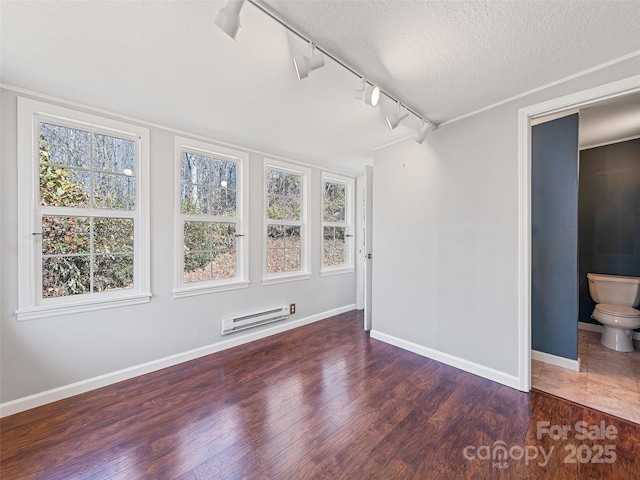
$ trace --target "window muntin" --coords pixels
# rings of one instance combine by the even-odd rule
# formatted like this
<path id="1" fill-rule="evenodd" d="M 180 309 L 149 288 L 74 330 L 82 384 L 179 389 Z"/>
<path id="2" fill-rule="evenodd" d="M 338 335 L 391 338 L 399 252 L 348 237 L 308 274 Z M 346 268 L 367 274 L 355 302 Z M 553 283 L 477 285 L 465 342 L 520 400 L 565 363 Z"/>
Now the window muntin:
<path id="1" fill-rule="evenodd" d="M 186 283 L 233 278 L 237 277 L 236 241 L 235 243 L 236 227 L 235 223 L 184 221 L 184 282 Z"/>
<path id="2" fill-rule="evenodd" d="M 267 218 L 270 220 L 301 221 L 302 189 L 303 178 L 302 174 L 281 171 L 270 168 L 267 171 L 266 189 L 267 187 Z"/>
<path id="3" fill-rule="evenodd" d="M 178 206 L 179 230 L 177 234 L 178 256 L 175 296 L 177 297 L 248 285 L 246 267 L 246 249 L 244 239 L 242 219 L 243 191 L 242 164 L 245 154 L 186 139 L 176 138 L 180 185 Z"/>
<path id="4" fill-rule="evenodd" d="M 135 209 L 135 186 L 136 141 L 40 121 L 39 126 L 39 199 L 42 239 L 42 298 L 62 297 L 123 289 L 132 289 L 134 285 L 134 251 L 133 246 L 134 218 L 98 217 L 96 210 L 129 212 Z M 75 215 L 54 215 L 57 206 L 75 210 Z"/>
<path id="5" fill-rule="evenodd" d="M 20 97 L 18 112 L 19 194 L 19 235 L 21 239 L 18 258 L 20 267 L 18 319 L 28 319 L 149 301 L 148 237 L 147 166 L 148 130 L 116 121 Z"/>
<path id="6" fill-rule="evenodd" d="M 347 260 L 346 231 L 346 227 L 324 226 L 323 229 L 323 267 L 342 267 L 346 266 Z"/>
<path id="7" fill-rule="evenodd" d="M 352 206 L 353 180 L 342 176 L 324 174 L 322 188 L 322 272 L 348 270 L 353 269 L 353 246 L 351 229 L 352 217 Z"/>
<path id="8" fill-rule="evenodd" d="M 214 217 L 237 217 L 237 161 L 217 158 L 212 155 L 205 155 L 182 150 L 181 155 L 181 213 Z"/>
<path id="9" fill-rule="evenodd" d="M 306 189 L 309 173 L 308 169 L 273 161 L 265 161 L 265 280 L 282 278 L 293 279 L 300 277 L 308 277 L 307 265 L 306 230 Z"/>
<path id="10" fill-rule="evenodd" d="M 42 216 L 42 298 L 59 297 L 88 293 L 134 288 L 134 250 L 133 246 L 134 224 L 133 219 L 129 218 L 50 216 Z"/>
<path id="11" fill-rule="evenodd" d="M 106 209 L 115 210 L 133 210 L 135 206 L 135 182 L 136 144 L 134 140 L 90 132 L 45 122 L 39 123 L 40 146 L 40 205 Z M 55 193 L 64 190 L 64 195 Z"/>
<path id="12" fill-rule="evenodd" d="M 301 230 L 300 226 L 273 225 L 269 225 L 267 235 L 267 273 L 298 272 L 301 268 Z"/>

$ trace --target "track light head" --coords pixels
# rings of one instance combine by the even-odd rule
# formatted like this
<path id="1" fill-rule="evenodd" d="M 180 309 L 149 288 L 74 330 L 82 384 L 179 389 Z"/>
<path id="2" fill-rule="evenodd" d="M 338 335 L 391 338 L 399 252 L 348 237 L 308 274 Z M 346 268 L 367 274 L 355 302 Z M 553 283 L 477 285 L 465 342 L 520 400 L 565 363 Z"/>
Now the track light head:
<path id="1" fill-rule="evenodd" d="M 369 85 L 365 90 L 365 97 L 364 99 L 366 104 L 375 108 L 378 104 L 380 99 L 380 91 L 379 87 L 373 85 Z"/>
<path id="2" fill-rule="evenodd" d="M 315 70 L 324 66 L 324 57 L 322 53 L 314 53 L 315 49 L 313 45 L 311 45 L 311 56 L 301 55 L 294 57 L 294 64 L 297 77 L 299 81 L 308 77 L 311 71 Z"/>
<path id="3" fill-rule="evenodd" d="M 227 5 L 219 10 L 215 20 L 215 24 L 230 37 L 235 40 L 236 37 L 241 26 L 240 16 L 240 12 L 243 6 L 245 0 L 230 0 Z"/>
<path id="4" fill-rule="evenodd" d="M 437 129 L 437 124 L 427 120 L 423 120 L 423 124 L 416 134 L 415 139 L 416 143 L 422 144 L 424 141 L 428 132 Z"/>
<path id="5" fill-rule="evenodd" d="M 390 129 L 395 129 L 399 125 L 401 121 L 409 115 L 409 113 L 407 109 L 403 107 L 401 108 L 399 103 L 397 108 L 399 108 L 398 112 L 392 114 L 386 117 L 386 121 Z"/>
<path id="6" fill-rule="evenodd" d="M 376 107 L 379 102 L 380 96 L 380 90 L 378 87 L 368 83 L 365 79 L 362 79 L 362 87 L 354 91 L 354 98 L 358 100 L 364 101 L 365 104 L 369 106 Z"/>
<path id="7" fill-rule="evenodd" d="M 324 54 L 362 80 L 362 86 L 354 94 L 355 98 L 362 101 L 368 106 L 377 107 L 383 92 L 376 86 L 366 81 L 363 75 L 359 74 L 351 67 L 337 57 L 333 56 L 329 51 L 321 49 L 319 53 L 315 52 L 316 47 L 310 39 L 302 34 L 284 19 L 257 0 L 250 0 L 251 4 L 276 21 L 288 30 L 309 43 L 310 49 L 310 55 L 296 55 L 293 60 L 297 77 L 299 81 L 308 77 L 311 72 L 324 66 Z M 226 6 L 219 10 L 215 19 L 215 24 L 231 38 L 235 39 L 241 27 L 240 13 L 246 0 L 229 0 Z M 400 103 L 400 99 L 394 97 L 388 92 L 383 93 L 391 100 L 397 102 L 398 111 L 385 117 L 389 128 L 393 130 L 411 113 L 420 119 L 420 115 L 404 106 Z M 423 125 L 417 133 L 415 138 L 418 143 L 422 143 L 429 131 L 437 128 L 438 124 L 423 119 Z"/>

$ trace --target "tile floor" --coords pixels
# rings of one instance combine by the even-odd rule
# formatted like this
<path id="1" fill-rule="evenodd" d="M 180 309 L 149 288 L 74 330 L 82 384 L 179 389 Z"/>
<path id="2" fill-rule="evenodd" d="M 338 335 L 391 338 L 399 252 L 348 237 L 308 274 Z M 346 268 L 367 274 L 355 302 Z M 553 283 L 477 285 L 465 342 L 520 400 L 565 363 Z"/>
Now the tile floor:
<path id="1" fill-rule="evenodd" d="M 532 387 L 575 402 L 640 424 L 640 351 L 636 343 L 636 351 L 629 353 L 616 352 L 600 345 L 600 333 L 583 330 L 579 330 L 578 354 L 581 362 L 579 372 L 532 360 Z"/>

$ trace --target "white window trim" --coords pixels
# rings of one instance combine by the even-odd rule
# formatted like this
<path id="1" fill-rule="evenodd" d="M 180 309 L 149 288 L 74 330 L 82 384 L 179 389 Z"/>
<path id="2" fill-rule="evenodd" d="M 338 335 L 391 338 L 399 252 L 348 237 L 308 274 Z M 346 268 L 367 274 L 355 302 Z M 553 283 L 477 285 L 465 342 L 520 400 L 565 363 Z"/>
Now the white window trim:
<path id="1" fill-rule="evenodd" d="M 354 207 L 355 180 L 353 178 L 327 172 L 322 172 L 320 194 L 320 214 L 321 224 L 320 233 L 321 237 L 320 242 L 321 247 L 320 254 L 320 263 L 321 265 L 320 276 L 336 275 L 354 272 L 355 268 L 354 262 L 355 260 L 354 252 L 355 248 Z M 324 226 L 346 226 L 345 235 L 351 235 L 345 238 L 345 248 L 346 260 L 345 265 L 329 267 L 324 265 Z M 324 222 L 324 185 L 325 181 L 344 184 L 346 188 L 345 196 L 346 202 L 345 223 Z"/>
<path id="2" fill-rule="evenodd" d="M 246 219 L 248 219 L 248 167 L 249 155 L 245 152 L 224 147 L 212 143 L 200 141 L 184 137 L 175 136 L 175 180 L 174 243 L 175 247 L 174 258 L 174 283 L 173 298 L 181 298 L 249 287 L 249 231 Z M 237 162 L 236 173 L 237 196 L 236 201 L 236 234 L 241 236 L 236 237 L 236 256 L 238 264 L 238 275 L 231 279 L 221 279 L 190 283 L 184 283 L 184 266 L 183 227 L 184 217 L 181 211 L 181 156 L 183 151 L 187 151 L 217 158 L 225 158 Z M 231 218 L 225 218 L 220 221 L 227 221 Z M 194 216 L 191 220 L 198 220 Z"/>
<path id="3" fill-rule="evenodd" d="M 18 308 L 15 312 L 18 320 L 28 320 L 150 302 L 149 193 L 149 129 L 127 123 L 19 96 L 17 100 L 18 160 Z M 42 119 L 57 124 L 87 129 L 134 140 L 136 144 L 136 186 L 135 211 L 123 211 L 122 216 L 135 219 L 134 249 L 134 287 L 130 289 L 45 299 L 41 298 L 41 260 L 42 238 L 35 234 L 41 230 L 39 208 L 37 202 L 39 187 L 39 123 Z M 90 209 L 83 209 L 83 213 L 115 216 L 106 212 Z M 59 209 L 71 213 L 75 210 Z"/>
<path id="4" fill-rule="evenodd" d="M 263 274 L 262 285 L 268 285 L 310 279 L 311 277 L 310 264 L 308 256 L 310 250 L 309 246 L 310 240 L 308 220 L 308 190 L 310 183 L 311 169 L 292 163 L 284 162 L 277 160 L 265 158 L 263 164 L 263 178 L 262 182 L 263 192 L 262 212 L 263 224 Z M 293 272 L 268 273 L 267 256 L 267 234 L 270 221 L 267 217 L 267 208 L 268 204 L 266 183 L 267 181 L 267 172 L 270 168 L 302 176 L 302 183 L 301 226 L 301 266 L 300 270 Z"/>

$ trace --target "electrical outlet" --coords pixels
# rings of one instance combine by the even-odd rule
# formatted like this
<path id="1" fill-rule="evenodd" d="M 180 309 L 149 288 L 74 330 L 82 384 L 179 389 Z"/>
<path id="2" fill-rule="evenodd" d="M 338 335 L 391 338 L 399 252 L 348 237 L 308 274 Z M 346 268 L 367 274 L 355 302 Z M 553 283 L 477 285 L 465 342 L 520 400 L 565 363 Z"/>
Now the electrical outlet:
<path id="1" fill-rule="evenodd" d="M 292 315 L 296 313 L 296 307 L 295 302 L 294 304 L 290 304 L 290 314 Z"/>

